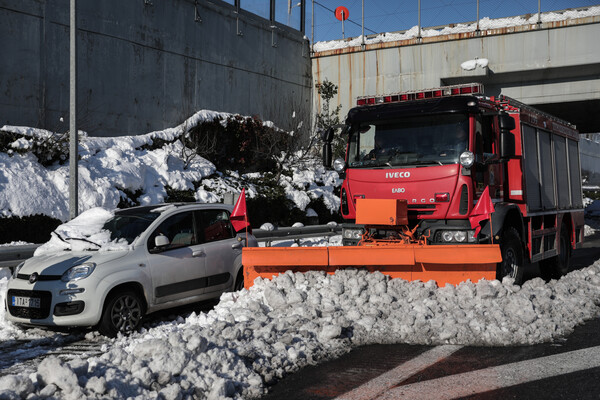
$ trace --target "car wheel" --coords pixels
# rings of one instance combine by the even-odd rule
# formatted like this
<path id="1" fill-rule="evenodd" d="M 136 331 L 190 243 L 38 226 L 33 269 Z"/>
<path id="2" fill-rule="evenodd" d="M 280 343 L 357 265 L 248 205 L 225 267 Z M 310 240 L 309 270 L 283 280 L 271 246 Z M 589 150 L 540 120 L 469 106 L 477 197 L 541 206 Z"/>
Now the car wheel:
<path id="1" fill-rule="evenodd" d="M 500 245 L 501 250 L 502 260 L 498 265 L 497 270 L 497 279 L 501 280 L 505 277 L 510 277 L 514 279 L 516 284 L 521 284 L 522 282 L 524 270 L 524 256 L 523 249 L 518 232 L 513 228 L 509 228 L 504 231 Z"/>
<path id="2" fill-rule="evenodd" d="M 109 337 L 116 337 L 118 333 L 127 334 L 137 329 L 141 324 L 142 318 L 144 314 L 144 306 L 138 294 L 133 291 L 128 290 L 126 291 L 118 292 L 110 296 L 105 305 L 101 319 L 97 330 L 102 334 Z"/>
<path id="3" fill-rule="evenodd" d="M 558 279 L 562 276 L 566 275 L 569 271 L 570 265 L 570 261 L 571 249 L 569 237 L 569 231 L 566 225 L 563 224 L 560 232 L 559 241 L 559 249 L 560 253 L 556 256 L 540 262 L 540 273 L 545 280 Z"/>
<path id="4" fill-rule="evenodd" d="M 234 291 L 238 291 L 243 289 L 244 287 L 244 283 L 243 268 L 241 268 L 238 274 L 235 282 Z"/>

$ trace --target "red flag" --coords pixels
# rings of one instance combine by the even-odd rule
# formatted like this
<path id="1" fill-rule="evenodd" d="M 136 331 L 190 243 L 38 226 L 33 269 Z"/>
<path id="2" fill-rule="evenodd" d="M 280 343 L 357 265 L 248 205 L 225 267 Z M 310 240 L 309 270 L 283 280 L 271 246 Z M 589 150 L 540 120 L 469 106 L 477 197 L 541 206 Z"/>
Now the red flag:
<path id="1" fill-rule="evenodd" d="M 471 229 L 475 228 L 475 237 L 480 233 L 481 227 L 479 223 L 484 220 L 490 218 L 490 214 L 494 212 L 494 206 L 490 197 L 489 192 L 489 186 L 487 186 L 469 216 L 469 220 L 471 224 Z"/>
<path id="2" fill-rule="evenodd" d="M 231 214 L 230 219 L 232 225 L 235 231 L 238 232 L 251 225 L 248 221 L 247 214 L 245 194 L 245 188 L 243 188 Z"/>

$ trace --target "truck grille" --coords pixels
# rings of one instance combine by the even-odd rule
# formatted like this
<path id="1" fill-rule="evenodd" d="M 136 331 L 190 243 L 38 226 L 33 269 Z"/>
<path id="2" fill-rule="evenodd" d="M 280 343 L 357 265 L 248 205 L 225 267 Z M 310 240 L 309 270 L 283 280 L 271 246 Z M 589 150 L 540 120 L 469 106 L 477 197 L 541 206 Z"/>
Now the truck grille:
<path id="1" fill-rule="evenodd" d="M 7 294 L 7 299 L 8 309 L 11 315 L 21 318 L 36 319 L 42 319 L 47 318 L 50 312 L 51 302 L 52 297 L 51 293 L 47 291 L 25 290 L 20 290 L 10 289 Z M 12 306 L 12 296 L 36 298 L 40 298 L 40 308 L 22 307 Z"/>
<path id="2" fill-rule="evenodd" d="M 424 215 L 433 215 L 436 209 L 436 205 L 432 204 L 421 204 L 417 205 L 409 205 L 407 206 L 408 210 L 408 216 L 409 218 L 413 218 Z"/>

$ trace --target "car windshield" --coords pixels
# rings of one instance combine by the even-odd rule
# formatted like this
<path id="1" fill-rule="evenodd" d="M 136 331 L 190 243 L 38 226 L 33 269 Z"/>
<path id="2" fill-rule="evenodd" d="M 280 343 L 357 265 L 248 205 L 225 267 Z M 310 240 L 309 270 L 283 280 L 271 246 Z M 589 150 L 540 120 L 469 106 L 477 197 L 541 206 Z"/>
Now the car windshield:
<path id="1" fill-rule="evenodd" d="M 400 120 L 391 121 L 374 121 L 354 125 L 350 132 L 350 140 L 348 156 L 348 166 L 362 168 L 432 165 L 442 165 L 458 163 L 460 154 L 468 149 L 468 117 L 463 114 L 442 114 L 404 118 Z"/>
<path id="2" fill-rule="evenodd" d="M 146 210 L 137 212 L 133 212 L 129 210 L 123 210 L 125 211 L 118 212 L 104 224 L 103 229 L 108 230 L 111 235 L 111 240 L 125 239 L 129 245 L 143 232 L 147 229 L 150 225 L 161 213 Z"/>

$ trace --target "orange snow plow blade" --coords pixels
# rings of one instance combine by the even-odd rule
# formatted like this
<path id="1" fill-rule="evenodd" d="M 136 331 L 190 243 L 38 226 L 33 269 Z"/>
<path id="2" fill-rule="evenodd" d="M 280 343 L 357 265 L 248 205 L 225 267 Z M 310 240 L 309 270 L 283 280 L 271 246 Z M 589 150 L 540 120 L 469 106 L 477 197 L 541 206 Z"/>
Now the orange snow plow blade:
<path id="1" fill-rule="evenodd" d="M 492 280 L 496 278 L 496 266 L 502 259 L 499 245 L 468 244 L 462 245 L 428 245 L 424 238 L 416 238 L 413 230 L 408 229 L 407 202 L 402 199 L 357 199 L 356 222 L 368 228 L 384 227 L 393 230 L 396 234 L 387 238 L 377 238 L 365 232 L 358 246 L 328 247 L 289 247 L 243 248 L 242 255 L 245 287 L 249 288 L 257 277 L 269 279 L 288 270 L 293 272 L 324 271 L 331 274 L 340 269 L 361 268 L 373 272 L 378 271 L 393 278 L 401 278 L 409 281 L 418 280 L 425 282 L 433 280 L 440 286 L 447 284 L 456 285 L 468 279 L 475 283 L 481 279 Z"/>
<path id="2" fill-rule="evenodd" d="M 469 279 L 474 282 L 484 279 L 491 280 L 496 279 L 496 264 L 502 260 L 499 245 L 433 245 L 411 244 L 392 244 L 383 246 L 307 247 L 244 248 L 242 255 L 245 287 L 249 288 L 257 277 L 270 279 L 289 270 L 294 272 L 323 271 L 332 274 L 338 269 L 363 268 L 371 272 L 378 271 L 393 278 L 400 278 L 411 281 L 416 280 L 425 281 L 434 280 L 439 287 L 448 284 L 456 285 Z"/>

